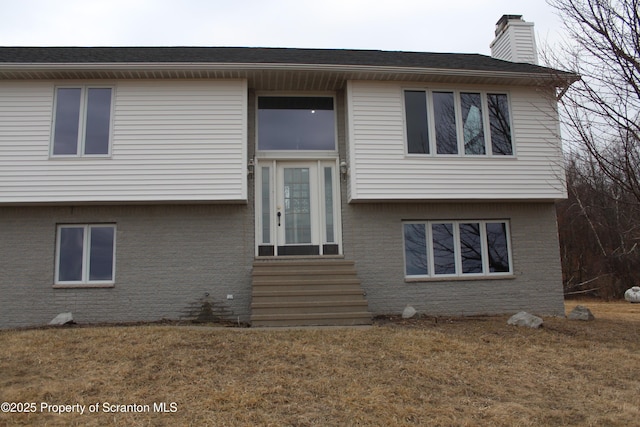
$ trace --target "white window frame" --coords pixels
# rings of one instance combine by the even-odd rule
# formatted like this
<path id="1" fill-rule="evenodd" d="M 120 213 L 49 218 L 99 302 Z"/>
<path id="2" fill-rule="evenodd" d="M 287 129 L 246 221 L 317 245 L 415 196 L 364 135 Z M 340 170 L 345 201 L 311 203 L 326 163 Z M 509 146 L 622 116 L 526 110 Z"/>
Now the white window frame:
<path id="1" fill-rule="evenodd" d="M 402 221 L 403 261 L 403 268 L 406 281 L 462 280 L 468 280 L 498 278 L 514 278 L 510 220 L 501 219 L 490 219 L 480 220 L 476 219 L 448 220 L 413 221 Z M 406 244 L 404 230 L 404 224 L 422 224 L 425 228 L 425 233 L 428 275 L 408 275 L 406 265 L 407 261 L 406 256 Z M 432 225 L 434 224 L 452 224 L 453 228 L 454 257 L 455 265 L 455 273 L 451 274 L 435 274 L 435 264 Z M 474 223 L 479 224 L 480 230 L 480 238 L 482 258 L 482 273 L 463 273 L 461 252 L 460 229 L 460 224 L 471 224 Z M 505 272 L 491 272 L 489 264 L 489 249 L 487 240 L 486 223 L 500 223 L 505 224 L 507 249 L 509 265 L 509 271 Z"/>
<path id="2" fill-rule="evenodd" d="M 256 182 L 255 189 L 256 211 L 255 231 L 256 241 L 255 255 L 259 256 L 259 247 L 263 245 L 273 246 L 276 251 L 278 246 L 284 244 L 282 239 L 277 236 L 278 228 L 275 224 L 275 217 L 277 208 L 280 204 L 277 199 L 278 175 L 278 170 L 283 167 L 296 165 L 307 166 L 312 165 L 316 170 L 314 175 L 317 188 L 313 198 L 318 206 L 317 213 L 317 241 L 322 252 L 323 245 L 332 244 L 338 245 L 339 253 L 342 254 L 342 221 L 340 205 L 340 176 L 338 159 L 329 157 L 321 159 L 281 160 L 262 159 L 256 163 Z M 326 188 L 324 180 L 324 170 L 327 166 L 332 169 L 332 185 L 333 234 L 334 238 L 331 242 L 327 240 L 327 208 L 325 196 Z M 268 189 L 268 198 L 269 224 L 264 225 L 263 214 L 263 182 L 262 167 L 267 167 L 269 184 Z M 269 231 L 269 242 L 265 241 L 263 232 L 266 225 Z"/>
<path id="3" fill-rule="evenodd" d="M 53 115 L 52 116 L 51 127 L 50 150 L 49 152 L 50 158 L 100 158 L 111 157 L 112 151 L 114 109 L 116 92 L 115 85 L 74 84 L 68 85 L 58 85 L 54 87 Z M 109 111 L 109 125 L 108 148 L 107 153 L 95 154 L 85 154 L 85 141 L 87 114 L 88 97 L 89 89 L 111 89 L 111 103 Z M 58 94 L 59 89 L 80 89 L 81 91 L 79 110 L 80 113 L 78 125 L 78 138 L 76 148 L 76 154 L 54 154 L 55 136 L 56 118 L 57 114 Z"/>
<path id="4" fill-rule="evenodd" d="M 454 157 L 477 158 L 504 158 L 511 159 L 516 157 L 516 147 L 513 123 L 513 117 L 511 97 L 509 91 L 491 90 L 477 90 L 472 88 L 460 90 L 445 88 L 403 87 L 401 99 L 402 100 L 403 124 L 405 155 L 411 157 Z M 425 93 L 427 109 L 427 126 L 429 138 L 429 153 L 409 153 L 409 147 L 405 95 L 405 91 L 420 91 Z M 454 106 L 457 142 L 457 154 L 437 154 L 436 131 L 433 97 L 434 92 L 454 93 Z M 465 154 L 464 149 L 464 123 L 463 125 L 461 93 L 477 93 L 481 96 L 485 154 Z M 508 155 L 498 154 L 493 154 L 490 121 L 488 105 L 488 94 L 495 95 L 507 95 L 509 122 L 511 133 L 511 142 L 512 154 Z"/>
<path id="5" fill-rule="evenodd" d="M 116 224 L 110 223 L 92 223 L 90 224 L 59 224 L 56 229 L 55 265 L 54 288 L 83 287 L 113 287 L 115 282 L 116 268 L 116 239 L 117 231 Z M 111 227 L 113 231 L 112 277 L 111 280 L 89 280 L 89 257 L 91 246 L 91 229 L 95 227 Z M 61 232 L 65 228 L 84 228 L 83 236 L 82 273 L 82 279 L 78 281 L 59 281 Z"/>

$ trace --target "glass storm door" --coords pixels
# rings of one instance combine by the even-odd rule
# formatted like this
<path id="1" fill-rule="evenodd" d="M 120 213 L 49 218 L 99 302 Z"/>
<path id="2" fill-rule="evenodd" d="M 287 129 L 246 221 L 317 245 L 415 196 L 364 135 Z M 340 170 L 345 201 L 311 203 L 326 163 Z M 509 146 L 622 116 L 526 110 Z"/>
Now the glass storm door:
<path id="1" fill-rule="evenodd" d="M 318 240 L 316 235 L 318 210 L 316 204 L 318 188 L 317 189 L 316 171 L 314 167 L 299 165 L 278 167 L 276 209 L 278 254 L 285 255 L 319 255 L 319 249 Z"/>
<path id="2" fill-rule="evenodd" d="M 257 203 L 260 213 L 258 217 L 258 256 L 333 255 L 339 253 L 339 245 L 337 241 L 337 198 L 333 196 L 337 194 L 336 171 L 335 162 L 314 161 L 298 162 L 278 162 L 272 161 L 259 165 L 259 192 Z"/>

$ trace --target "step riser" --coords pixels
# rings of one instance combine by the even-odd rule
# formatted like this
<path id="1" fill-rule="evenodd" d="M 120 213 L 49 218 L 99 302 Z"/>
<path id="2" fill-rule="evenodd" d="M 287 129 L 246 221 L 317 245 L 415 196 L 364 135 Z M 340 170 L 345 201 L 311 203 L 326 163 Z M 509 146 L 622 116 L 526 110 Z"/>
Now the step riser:
<path id="1" fill-rule="evenodd" d="M 264 266 L 254 266 L 253 271 L 253 276 L 265 275 L 284 274 L 282 275 L 293 274 L 355 274 L 356 271 L 354 265 L 337 266 L 327 265 L 323 266 L 309 265 L 311 266 L 289 265 L 283 265 L 278 263 Z"/>
<path id="2" fill-rule="evenodd" d="M 348 274 L 353 274 L 353 268 L 329 268 L 321 269 L 315 268 L 311 269 L 296 267 L 287 268 L 283 267 L 279 267 L 277 268 L 268 268 L 254 269 L 252 274 L 255 276 L 266 276 L 294 274 L 312 274 L 325 275 Z"/>
<path id="3" fill-rule="evenodd" d="M 343 313 L 347 313 L 362 312 L 367 310 L 367 306 L 362 304 L 354 303 L 353 305 L 347 306 L 330 306 L 308 307 L 304 308 L 296 307 L 287 307 L 287 306 L 267 308 L 256 308 L 252 307 L 253 312 L 260 315 L 294 315 L 302 313 L 307 314 Z"/>
<path id="4" fill-rule="evenodd" d="M 257 310 L 257 314 L 254 316 L 263 316 L 265 315 L 279 317 L 283 317 L 289 315 L 310 314 L 308 315 L 317 314 L 326 314 L 329 312 L 333 313 L 336 317 L 340 317 L 341 314 L 351 314 L 355 312 L 360 312 L 367 309 L 366 307 L 333 307 L 329 308 L 325 308 L 307 309 L 302 311 L 298 309 L 285 308 L 277 309 L 263 309 Z"/>
<path id="5" fill-rule="evenodd" d="M 311 274 L 303 273 L 291 273 L 288 274 L 253 275 L 253 281 L 265 282 L 277 280 L 299 281 L 314 280 L 341 281 L 339 280 L 352 281 L 354 280 L 355 273 L 320 274 L 316 273 Z"/>
<path id="6" fill-rule="evenodd" d="M 280 303 L 284 304 L 293 303 L 315 302 L 319 303 L 334 302 L 362 301 L 362 295 L 358 296 L 350 295 L 318 295 L 314 296 L 302 295 L 291 295 L 287 296 L 273 295 L 268 296 L 252 296 L 252 302 L 262 304 L 267 303 L 271 304 L 276 303 Z"/>
<path id="7" fill-rule="evenodd" d="M 346 288 L 350 287 L 359 288 L 361 283 L 357 280 L 318 280 L 314 279 L 300 280 L 291 280 L 288 278 L 276 278 L 272 280 L 253 280 L 253 286 L 270 286 L 277 285 L 288 286 L 302 285 L 311 287 L 316 286 L 342 286 Z"/>
<path id="8" fill-rule="evenodd" d="M 279 320 L 256 320 L 252 321 L 252 327 L 275 327 L 308 326 L 350 326 L 371 325 L 371 317 L 361 317 L 363 318 L 345 319 L 317 320 L 299 320 L 295 321 Z"/>
<path id="9" fill-rule="evenodd" d="M 290 260 L 276 259 L 278 260 L 258 261 L 254 262 L 254 269 L 267 268 L 294 268 L 298 267 L 309 268 L 355 268 L 355 262 L 346 260 L 329 260 L 325 259 L 307 260 Z"/>
<path id="10" fill-rule="evenodd" d="M 273 285 L 261 285 L 253 290 L 257 291 L 266 292 L 276 293 L 274 292 L 294 293 L 298 291 L 302 293 L 306 292 L 323 292 L 321 291 L 329 292 L 333 291 L 337 294 L 341 291 L 348 290 L 352 290 L 354 291 L 358 289 L 351 287 L 345 288 L 344 286 L 336 285 L 317 285 L 313 286 L 297 285 L 279 285 L 275 284 Z"/>

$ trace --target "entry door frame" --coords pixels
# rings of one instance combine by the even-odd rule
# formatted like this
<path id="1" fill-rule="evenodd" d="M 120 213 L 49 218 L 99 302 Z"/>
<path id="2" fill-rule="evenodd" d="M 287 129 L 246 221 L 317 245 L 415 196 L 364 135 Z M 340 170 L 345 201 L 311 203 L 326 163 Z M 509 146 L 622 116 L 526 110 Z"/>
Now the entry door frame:
<path id="1" fill-rule="evenodd" d="M 257 161 L 255 169 L 255 215 L 256 257 L 268 256 L 329 255 L 342 255 L 341 200 L 339 166 L 337 158 L 333 158 L 311 159 L 261 159 Z M 312 227 L 311 232 L 311 243 L 297 245 L 285 243 L 285 224 L 287 220 L 284 216 L 283 172 L 286 167 L 301 168 L 309 168 L 311 198 L 310 202 Z M 317 246 L 317 253 L 306 253 L 304 246 Z M 281 213 L 279 226 L 277 212 Z M 300 251 L 295 250 L 296 245 L 300 247 Z"/>

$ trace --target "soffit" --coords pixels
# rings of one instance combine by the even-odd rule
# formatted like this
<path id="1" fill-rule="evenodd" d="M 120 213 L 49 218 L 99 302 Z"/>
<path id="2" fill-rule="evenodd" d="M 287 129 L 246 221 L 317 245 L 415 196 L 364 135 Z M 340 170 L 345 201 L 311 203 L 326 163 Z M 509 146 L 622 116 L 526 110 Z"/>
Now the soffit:
<path id="1" fill-rule="evenodd" d="M 129 66 L 96 64 L 91 66 L 67 64 L 51 65 L 25 64 L 3 64 L 0 68 L 0 80 L 110 80 L 197 79 L 246 79 L 250 88 L 257 90 L 282 91 L 300 91 L 304 90 L 325 91 L 334 91 L 342 89 L 348 80 L 401 81 L 411 83 L 481 84 L 494 85 L 527 85 L 564 86 L 568 83 L 566 75 L 558 75 L 534 73 L 481 71 L 442 69 L 428 69 L 393 67 L 319 67 L 280 64 L 269 66 L 265 64 L 235 67 L 230 65 L 225 66 L 200 64 L 179 66 L 148 65 L 144 66 L 133 64 Z"/>

